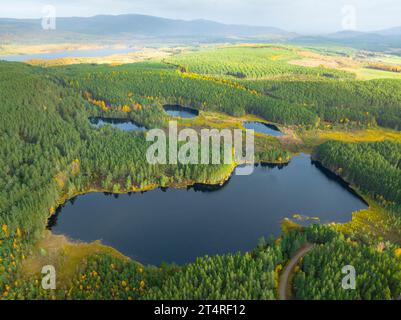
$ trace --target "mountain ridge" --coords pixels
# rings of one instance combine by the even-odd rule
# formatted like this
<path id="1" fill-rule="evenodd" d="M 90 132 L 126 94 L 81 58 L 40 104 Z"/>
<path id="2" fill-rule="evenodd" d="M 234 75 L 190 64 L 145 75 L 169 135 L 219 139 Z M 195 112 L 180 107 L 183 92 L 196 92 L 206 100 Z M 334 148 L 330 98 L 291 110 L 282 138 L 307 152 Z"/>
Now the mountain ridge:
<path id="1" fill-rule="evenodd" d="M 249 26 L 237 24 L 225 24 L 218 22 L 203 19 L 191 20 L 171 19 L 147 15 L 133 14 L 125 14 L 123 15 L 98 15 L 90 17 L 61 17 L 56 19 L 56 30 L 52 30 L 53 34 L 74 33 L 90 35 L 102 35 L 111 36 L 115 35 L 128 34 L 140 36 L 168 36 L 172 37 L 199 36 L 225 37 L 236 36 L 289 36 L 291 33 L 275 27 L 253 26 Z M 0 18 L 0 37 L 5 34 L 13 34 L 19 36 L 24 36 L 20 33 L 26 32 L 28 35 L 34 33 L 39 33 L 43 31 L 41 25 L 41 19 L 22 19 Z"/>
<path id="2" fill-rule="evenodd" d="M 262 26 L 250 26 L 238 24 L 227 24 L 205 19 L 188 20 L 167 18 L 141 14 L 103 15 L 105 14 L 88 17 L 61 17 L 56 19 L 56 30 L 43 30 L 40 19 L 28 19 L 0 18 L 0 42 L 4 44 L 17 42 L 24 43 L 48 43 L 71 42 L 99 42 L 104 43 L 127 42 L 135 41 L 139 45 L 149 45 L 161 43 L 174 44 L 180 44 L 235 42 L 266 42 L 270 41 L 300 44 L 314 44 L 325 43 L 333 45 L 339 45 L 369 50 L 392 50 L 401 48 L 401 27 L 397 27 L 371 32 L 344 30 L 333 33 L 310 36 L 290 32 L 276 27 Z"/>

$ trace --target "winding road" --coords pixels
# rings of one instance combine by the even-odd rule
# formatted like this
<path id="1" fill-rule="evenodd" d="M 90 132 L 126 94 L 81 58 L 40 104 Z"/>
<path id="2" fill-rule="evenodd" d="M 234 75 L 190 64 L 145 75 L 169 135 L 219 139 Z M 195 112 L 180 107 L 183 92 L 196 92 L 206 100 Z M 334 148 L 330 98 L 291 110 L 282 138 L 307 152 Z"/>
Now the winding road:
<path id="1" fill-rule="evenodd" d="M 289 283 L 290 276 L 292 273 L 295 267 L 304 256 L 314 249 L 315 245 L 313 244 L 308 243 L 301 248 L 289 262 L 280 276 L 279 283 L 278 293 L 279 295 L 279 300 L 288 300 L 290 297 L 287 296 L 287 290 Z"/>

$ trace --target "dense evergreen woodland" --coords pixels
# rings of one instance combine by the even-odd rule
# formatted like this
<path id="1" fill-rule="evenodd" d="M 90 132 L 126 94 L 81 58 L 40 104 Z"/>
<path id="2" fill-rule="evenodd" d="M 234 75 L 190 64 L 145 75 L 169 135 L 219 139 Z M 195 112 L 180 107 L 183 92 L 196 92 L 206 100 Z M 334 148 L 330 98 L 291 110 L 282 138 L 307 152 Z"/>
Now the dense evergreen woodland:
<path id="1" fill-rule="evenodd" d="M 316 243 L 316 248 L 304 260 L 294 278 L 294 295 L 298 298 L 313 298 L 394 299 L 401 295 L 401 250 L 391 243 L 362 242 L 337 232 L 332 226 L 312 226 L 293 230 L 275 241 L 262 241 L 253 252 L 201 258 L 185 266 L 148 267 L 107 254 L 91 256 L 81 264 L 74 278 L 56 291 L 44 292 L 41 288 L 39 275 L 27 279 L 20 266 L 32 252 L 34 245 L 43 234 L 48 219 L 62 201 L 80 193 L 96 190 L 118 193 L 149 189 L 159 186 L 183 186 L 197 182 L 218 183 L 230 176 L 232 166 L 150 165 L 144 156 L 150 144 L 142 132 L 123 132 L 107 126 L 100 129 L 93 128 L 87 119 L 92 116 L 129 118 L 148 128 L 165 126 L 168 118 L 161 107 L 166 103 L 179 103 L 203 110 L 218 111 L 238 116 L 250 113 L 283 125 L 315 127 L 323 120 L 358 126 L 379 125 L 401 129 L 401 108 L 400 83 L 395 81 L 356 82 L 349 74 L 321 68 L 306 69 L 296 66 L 289 67 L 275 61 L 293 58 L 294 53 L 285 50 L 278 56 L 266 51 L 258 53 L 243 65 L 236 60 L 245 52 L 235 52 L 229 65 L 211 64 L 207 55 L 200 58 L 178 57 L 163 63 L 148 62 L 121 66 L 101 66 L 85 65 L 49 68 L 45 69 L 17 63 L 0 62 L 0 241 L 0 299 L 49 298 L 90 299 L 275 299 L 279 274 L 286 262 L 307 242 Z M 358 143 L 327 142 L 316 149 L 313 157 L 397 213 L 401 202 L 401 145 L 394 142 Z M 357 288 L 354 292 L 341 292 L 341 267 L 353 264 L 358 271 Z M 291 154 L 277 144 L 260 156 L 267 160 L 276 161 L 278 156 L 288 158 Z M 259 59 L 268 54 L 273 63 L 265 67 Z M 281 80 L 264 81 L 273 74 Z M 248 66 L 253 60 L 257 64 L 254 71 Z"/>
<path id="2" fill-rule="evenodd" d="M 0 175 L 0 216 L 3 223 L 7 224 L 10 232 L 15 231 L 17 227 L 24 230 L 28 236 L 36 236 L 35 231 L 43 227 L 49 208 L 53 205 L 58 193 L 57 185 L 54 179 L 58 172 L 64 171 L 78 156 L 83 145 L 83 138 L 90 133 L 83 113 L 82 102 L 79 96 L 71 94 L 71 90 L 62 88 L 44 77 L 36 74 L 34 68 L 20 64 L 6 63 L 0 62 L 0 106 L 1 110 L 0 125 L 1 136 L 0 161 L 2 168 Z"/>
<path id="3" fill-rule="evenodd" d="M 42 69 L 16 63 L 0 62 L 0 81 L 1 135 L 0 163 L 3 169 L 0 178 L 0 224 L 1 228 L 0 241 L 0 287 L 4 297 L 8 297 L 12 284 L 19 283 L 16 278 L 22 260 L 29 255 L 30 247 L 42 234 L 47 224 L 47 219 L 55 210 L 61 200 L 89 190 L 102 190 L 112 192 L 127 192 L 159 186 L 182 186 L 196 182 L 213 184 L 219 183 L 231 174 L 232 167 L 227 165 L 196 166 L 192 165 L 150 165 L 145 158 L 146 152 L 151 143 L 146 141 L 144 134 L 139 132 L 129 133 L 110 128 L 95 129 L 90 126 L 88 119 L 95 111 L 93 105 L 84 98 L 80 91 L 62 85 L 62 82 Z M 139 106 L 133 115 L 146 120 L 147 113 Z M 110 111 L 109 116 L 126 114 L 125 110 L 102 110 L 102 112 Z"/>
<path id="4" fill-rule="evenodd" d="M 139 105 L 146 105 L 179 104 L 186 105 L 203 110 L 224 112 L 234 116 L 242 116 L 246 113 L 255 114 L 275 122 L 286 124 L 301 124 L 314 126 L 319 122 L 316 114 L 304 107 L 286 103 L 249 89 L 233 81 L 220 79 L 182 72 L 174 67 L 160 63 L 138 63 L 114 67 L 85 65 L 55 68 L 50 71 L 69 87 L 74 88 L 86 94 L 92 100 L 96 100 L 101 107 L 103 102 L 103 109 L 121 107 L 125 106 L 133 110 L 137 109 Z M 109 90 L 112 85 L 113 90 Z"/>
<path id="5" fill-rule="evenodd" d="M 355 143 L 347 143 L 330 141 L 318 147 L 315 152 L 315 157 L 327 167 L 336 172 L 361 189 L 377 199 L 385 205 L 401 205 L 401 144 L 396 142 Z"/>
<path id="6" fill-rule="evenodd" d="M 274 45 L 256 45 L 254 46 L 230 46 L 219 48 L 214 48 L 191 52 L 186 53 L 168 58 L 167 61 L 172 64 L 178 65 L 188 72 L 231 78 L 260 80 L 268 78 L 272 79 L 277 78 L 308 79 L 312 78 L 325 79 L 352 79 L 356 77 L 351 73 L 338 70 L 321 67 L 304 67 L 289 63 L 292 60 L 301 58 L 296 49 L 290 47 Z"/>
<path id="7" fill-rule="evenodd" d="M 212 49 L 186 53 L 169 58 L 168 61 L 188 73 L 193 74 L 200 74 L 205 78 L 211 77 L 229 82 L 234 81 L 249 90 L 254 91 L 271 98 L 267 103 L 272 106 L 271 101 L 280 101 L 281 105 L 290 106 L 296 106 L 299 110 L 307 109 L 317 115 L 323 120 L 336 123 L 346 124 L 350 126 L 365 126 L 378 124 L 385 127 L 401 130 L 401 82 L 397 80 L 386 80 L 356 81 L 354 73 L 319 67 L 304 67 L 291 64 L 292 61 L 302 58 L 297 50 L 290 47 L 270 45 L 256 45 L 254 46 L 242 46 Z M 247 110 L 263 116 L 266 115 L 252 108 Z M 284 119 L 283 123 L 291 123 L 287 115 L 283 115 Z M 279 120 L 270 118 L 270 120 L 280 122 Z M 313 124 L 314 120 L 307 123 Z"/>
<path id="8" fill-rule="evenodd" d="M 7 285 L 7 298 L 54 299 L 117 299 L 132 300 L 165 299 L 240 299 L 264 299 L 271 300 L 276 299 L 276 293 L 280 272 L 288 259 L 307 242 L 316 243 L 316 247 L 304 260 L 295 272 L 293 296 L 299 299 L 395 299 L 401 296 L 401 269 L 399 249 L 390 244 L 378 246 L 357 243 L 328 227 L 315 225 L 302 231 L 293 231 L 274 242 L 261 240 L 259 246 L 251 253 L 198 258 L 195 262 L 183 266 L 165 265 L 160 268 L 142 266 L 137 263 L 123 260 L 109 255 L 95 255 L 90 257 L 78 274 L 74 277 L 68 287 L 52 291 L 41 290 L 40 278 L 30 278 L 18 285 Z M 342 268 L 346 265 L 351 265 L 355 267 L 357 274 L 355 290 L 345 291 L 342 287 Z"/>
<path id="9" fill-rule="evenodd" d="M 326 121 L 351 125 L 354 124 L 367 126 L 378 124 L 381 126 L 401 130 L 401 82 L 398 80 L 386 80 L 356 81 L 357 80 L 348 81 L 334 81 L 330 80 L 316 81 L 270 81 L 246 82 L 249 87 L 286 102 L 304 106 L 318 115 L 322 119 Z"/>
<path id="10" fill-rule="evenodd" d="M 152 109 L 144 108 L 133 119 L 152 126 L 152 120 L 163 115 L 160 105 L 167 103 L 177 103 L 208 111 L 218 111 L 241 117 L 246 113 L 258 115 L 268 120 L 286 125 L 306 125 L 312 127 L 319 125 L 320 120 L 355 127 L 365 127 L 378 125 L 399 130 L 401 129 L 401 82 L 397 80 L 375 80 L 367 81 L 324 79 L 314 77 L 301 82 L 295 79 L 275 80 L 253 80 L 189 73 L 170 65 L 158 63 L 139 63 L 115 67 L 101 66 L 75 66 L 54 68 L 52 72 L 68 86 L 84 92 L 94 100 L 107 106 L 116 108 L 126 106 L 133 110 L 137 108 L 138 104 L 160 106 Z M 108 89 L 113 85 L 113 90 Z"/>
<path id="11" fill-rule="evenodd" d="M 399 299 L 401 296 L 401 273 L 400 250 L 388 243 L 376 245 L 366 245 L 355 242 L 350 239 L 345 239 L 342 234 L 336 234 L 330 239 L 326 239 L 325 245 L 319 245 L 305 257 L 300 267 L 295 274 L 294 283 L 295 298 L 299 299 L 350 300 L 388 300 Z M 351 266 L 355 268 L 356 279 L 355 284 L 355 290 L 344 290 L 342 283 L 345 276 L 342 272 L 344 266 Z"/>

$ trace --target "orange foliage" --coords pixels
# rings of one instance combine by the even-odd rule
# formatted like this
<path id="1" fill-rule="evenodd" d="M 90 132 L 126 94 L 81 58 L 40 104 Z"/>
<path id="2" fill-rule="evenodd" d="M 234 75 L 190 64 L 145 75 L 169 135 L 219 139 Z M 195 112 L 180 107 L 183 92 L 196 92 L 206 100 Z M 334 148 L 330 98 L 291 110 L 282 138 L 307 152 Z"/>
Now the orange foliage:
<path id="1" fill-rule="evenodd" d="M 64 174 L 65 173 L 59 172 L 61 173 L 56 174 L 55 178 L 54 178 L 59 188 L 63 188 L 65 186 L 65 182 L 66 178 Z"/>
<path id="2" fill-rule="evenodd" d="M 401 66 L 397 65 L 388 64 L 382 63 L 373 63 L 369 64 L 368 68 L 379 70 L 392 72 L 401 73 Z"/>
<path id="3" fill-rule="evenodd" d="M 105 112 L 111 110 L 119 110 L 125 113 L 130 113 L 133 109 L 137 111 L 141 111 L 144 107 L 139 103 L 134 103 L 131 108 L 129 105 L 117 106 L 111 106 L 106 104 L 105 101 L 93 99 L 91 93 L 90 93 L 86 91 L 83 93 L 83 97 L 90 103 L 99 107 Z M 130 98 L 134 95 L 131 92 L 127 94 Z M 155 100 L 154 99 L 156 98 L 150 97 L 147 98 Z"/>
<path id="4" fill-rule="evenodd" d="M 135 103 L 134 105 L 134 109 L 138 111 L 141 111 L 142 109 L 142 105 L 138 103 Z"/>

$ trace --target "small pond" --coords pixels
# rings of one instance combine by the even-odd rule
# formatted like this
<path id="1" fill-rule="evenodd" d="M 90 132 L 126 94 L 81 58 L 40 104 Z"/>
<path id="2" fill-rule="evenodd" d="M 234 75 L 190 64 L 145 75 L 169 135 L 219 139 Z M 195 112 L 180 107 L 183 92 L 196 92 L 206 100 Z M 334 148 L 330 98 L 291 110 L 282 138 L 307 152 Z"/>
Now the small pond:
<path id="1" fill-rule="evenodd" d="M 133 122 L 134 121 L 124 119 L 106 118 L 101 118 L 93 117 L 88 119 L 93 127 L 98 128 L 108 125 L 114 128 L 125 131 L 129 132 L 136 131 L 145 131 L 146 129 L 147 128 L 138 125 Z"/>
<path id="2" fill-rule="evenodd" d="M 262 123 L 260 122 L 245 122 L 243 126 L 247 129 L 252 129 L 257 133 L 259 133 L 276 137 L 283 136 L 283 134 L 275 125 Z"/>
<path id="3" fill-rule="evenodd" d="M 178 105 L 165 105 L 163 107 L 167 114 L 168 114 L 173 117 L 186 118 L 194 118 L 198 116 L 199 116 L 199 111 L 191 108 L 185 107 Z"/>

